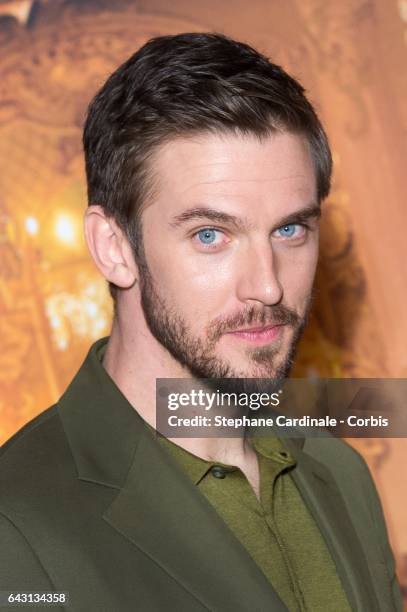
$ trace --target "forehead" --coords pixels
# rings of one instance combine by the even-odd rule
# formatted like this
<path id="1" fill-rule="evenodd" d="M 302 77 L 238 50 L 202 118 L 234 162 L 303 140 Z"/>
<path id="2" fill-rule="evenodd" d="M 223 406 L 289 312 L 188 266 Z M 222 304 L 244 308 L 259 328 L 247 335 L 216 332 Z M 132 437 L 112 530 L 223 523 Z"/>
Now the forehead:
<path id="1" fill-rule="evenodd" d="M 214 201 L 221 202 L 227 206 L 238 206 L 245 209 L 245 213 L 260 213 L 259 208 L 273 206 L 281 212 L 281 207 L 295 208 L 316 199 L 317 193 L 315 171 L 308 144 L 301 135 L 285 132 L 276 132 L 260 140 L 253 135 L 219 134 L 204 134 L 174 139 L 159 148 L 154 157 L 153 167 L 158 189 L 152 208 L 167 216 L 193 203 L 213 205 Z"/>

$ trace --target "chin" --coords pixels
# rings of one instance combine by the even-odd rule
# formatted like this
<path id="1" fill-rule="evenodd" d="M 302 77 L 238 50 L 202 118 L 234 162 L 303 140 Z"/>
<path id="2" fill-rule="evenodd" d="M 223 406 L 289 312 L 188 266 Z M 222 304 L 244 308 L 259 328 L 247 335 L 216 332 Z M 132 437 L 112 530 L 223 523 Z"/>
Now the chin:
<path id="1" fill-rule="evenodd" d="M 249 379 L 260 378 L 270 379 L 271 378 L 275 378 L 280 370 L 280 363 L 276 366 L 267 366 L 256 364 L 232 364 L 231 362 L 230 367 L 232 373 L 230 378 L 245 378 Z"/>

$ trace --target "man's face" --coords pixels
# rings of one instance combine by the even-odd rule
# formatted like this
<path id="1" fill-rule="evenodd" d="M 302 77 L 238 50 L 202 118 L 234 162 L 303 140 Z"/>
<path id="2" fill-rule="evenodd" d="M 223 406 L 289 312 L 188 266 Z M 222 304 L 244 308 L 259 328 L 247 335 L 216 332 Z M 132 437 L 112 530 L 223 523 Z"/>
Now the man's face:
<path id="1" fill-rule="evenodd" d="M 254 136 L 218 135 L 209 134 L 174 140 L 160 148 L 155 157 L 154 170 L 159 178 L 159 196 L 142 212 L 143 248 L 139 263 L 141 302 L 146 323 L 154 339 L 166 348 L 176 361 L 187 368 L 189 374 L 201 378 L 280 378 L 288 374 L 297 344 L 307 319 L 318 253 L 318 208 L 315 172 L 307 145 L 300 136 L 288 133 L 276 133 L 259 142 Z"/>

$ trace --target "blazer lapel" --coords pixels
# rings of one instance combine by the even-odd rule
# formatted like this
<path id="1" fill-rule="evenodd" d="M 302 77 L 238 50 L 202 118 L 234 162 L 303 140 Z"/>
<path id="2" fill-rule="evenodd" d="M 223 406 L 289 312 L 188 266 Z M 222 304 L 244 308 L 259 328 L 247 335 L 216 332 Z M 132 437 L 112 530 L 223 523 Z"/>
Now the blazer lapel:
<path id="1" fill-rule="evenodd" d="M 126 483 L 102 518 L 151 558 L 198 599 L 204 606 L 213 611 L 231 609 L 240 611 L 269 609 L 278 612 L 288 612 L 286 607 L 259 568 L 209 503 L 175 463 L 172 457 L 159 444 L 147 429 L 142 435 Z"/>
<path id="2" fill-rule="evenodd" d="M 301 448 L 304 444 L 304 440 L 283 439 L 298 461 L 296 469 L 292 471 L 292 476 L 310 511 L 321 531 L 335 563 L 345 591 L 353 610 L 368 610 L 372 612 L 380 611 L 379 605 L 375 595 L 366 558 L 360 542 L 340 492 L 329 470 Z"/>

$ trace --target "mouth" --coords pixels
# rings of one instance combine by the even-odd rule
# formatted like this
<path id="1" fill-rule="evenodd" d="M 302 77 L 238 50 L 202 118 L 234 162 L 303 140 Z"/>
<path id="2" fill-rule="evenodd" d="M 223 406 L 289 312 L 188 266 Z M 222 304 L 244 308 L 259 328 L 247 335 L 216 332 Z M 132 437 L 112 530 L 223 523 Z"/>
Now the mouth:
<path id="1" fill-rule="evenodd" d="M 284 326 L 283 324 L 272 324 L 272 325 L 254 328 L 247 328 L 236 330 L 227 334 L 237 339 L 256 344 L 268 343 L 277 340 L 282 334 Z"/>

